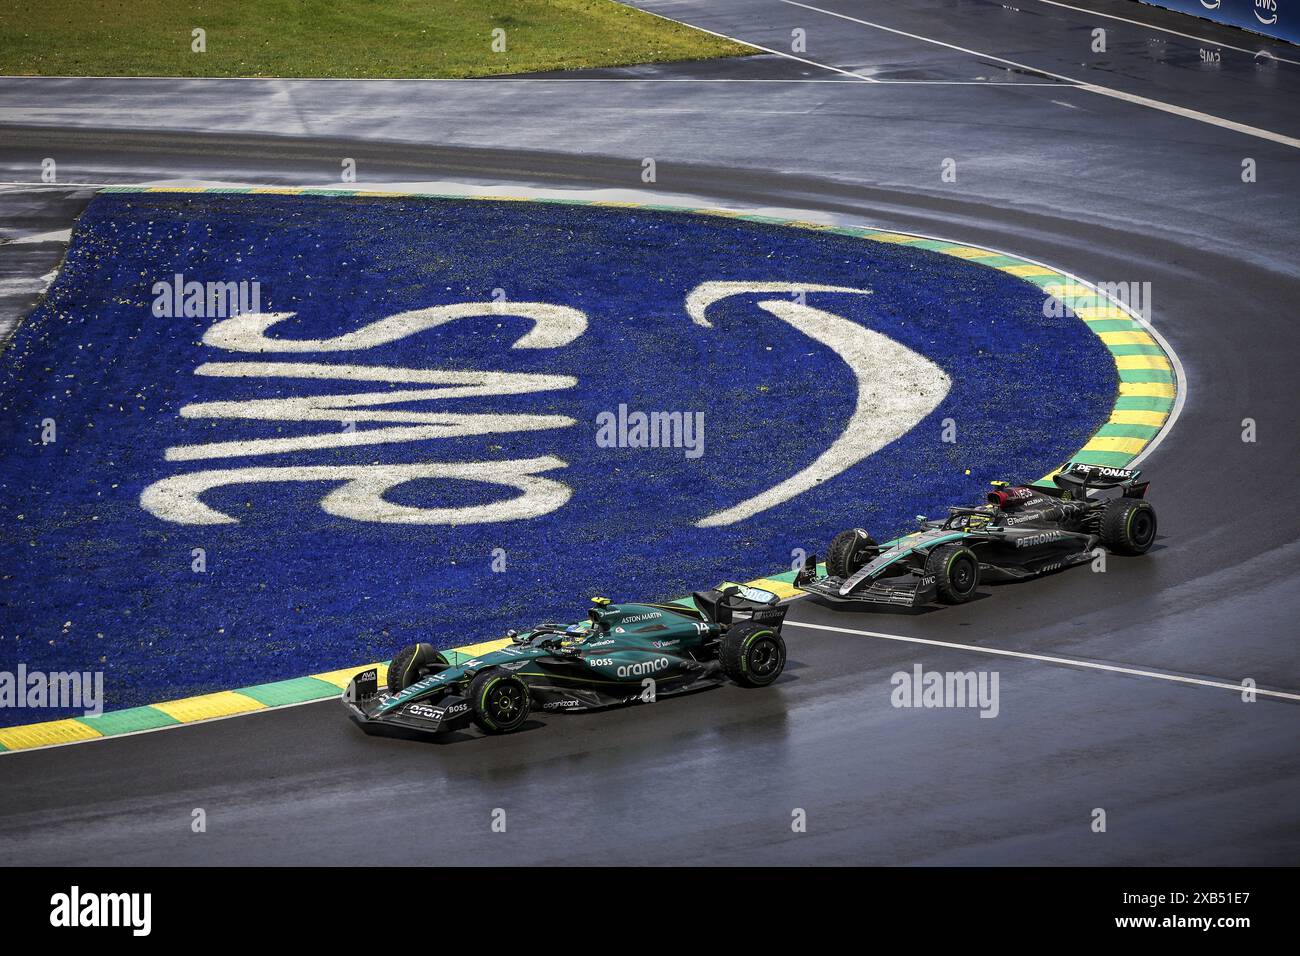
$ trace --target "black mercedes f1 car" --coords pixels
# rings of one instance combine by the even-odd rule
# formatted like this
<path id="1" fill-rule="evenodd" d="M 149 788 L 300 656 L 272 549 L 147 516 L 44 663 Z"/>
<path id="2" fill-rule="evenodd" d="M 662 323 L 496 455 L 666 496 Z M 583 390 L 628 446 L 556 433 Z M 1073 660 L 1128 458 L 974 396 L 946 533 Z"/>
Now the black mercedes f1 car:
<path id="1" fill-rule="evenodd" d="M 611 604 L 607 598 L 594 598 L 586 620 L 571 625 L 543 624 L 525 632 L 508 632 L 509 645 L 474 658 L 439 651 L 427 642 L 406 647 L 389 664 L 386 690 L 380 691 L 378 667 L 355 675 L 342 698 L 350 716 L 367 733 L 404 737 L 433 735 L 475 724 L 488 734 L 513 732 L 525 724 L 533 707 L 548 711 L 579 711 L 656 699 L 721 684 L 728 679 L 744 687 L 766 687 L 781 675 L 787 655 L 781 632 L 786 610 L 772 592 L 743 585 L 726 584 L 693 595 L 693 604 Z"/>
<path id="2" fill-rule="evenodd" d="M 919 519 L 922 529 L 881 547 L 863 528 L 839 533 L 828 548 L 825 576 L 817 576 L 817 556 L 811 556 L 793 582 L 800 589 L 829 599 L 913 607 L 937 601 L 953 605 L 972 599 L 981 581 L 1010 581 L 1026 579 L 1093 560 L 1099 545 L 1116 554 L 1139 555 L 1149 551 L 1157 534 L 1156 510 L 1144 499 L 1150 482 L 1138 480 L 1141 471 L 1079 463 L 1065 465 L 1049 485 L 1013 485 L 996 481 L 984 505 L 950 508 L 946 520 Z"/>

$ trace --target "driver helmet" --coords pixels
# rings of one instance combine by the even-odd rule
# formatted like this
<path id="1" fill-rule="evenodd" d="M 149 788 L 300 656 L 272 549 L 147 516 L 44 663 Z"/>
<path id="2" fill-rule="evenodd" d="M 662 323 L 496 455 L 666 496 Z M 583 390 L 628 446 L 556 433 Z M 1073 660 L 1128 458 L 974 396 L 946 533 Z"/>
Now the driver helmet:
<path id="1" fill-rule="evenodd" d="M 566 628 L 562 640 L 562 644 L 567 645 L 579 644 L 585 641 L 590 631 L 591 623 L 588 621 L 572 624 Z"/>

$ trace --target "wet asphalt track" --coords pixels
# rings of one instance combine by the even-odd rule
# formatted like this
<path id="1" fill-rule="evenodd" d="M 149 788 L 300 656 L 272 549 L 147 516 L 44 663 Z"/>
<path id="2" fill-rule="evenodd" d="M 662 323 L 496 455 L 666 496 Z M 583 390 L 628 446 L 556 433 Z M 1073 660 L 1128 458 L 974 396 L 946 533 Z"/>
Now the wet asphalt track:
<path id="1" fill-rule="evenodd" d="M 1294 404 L 1300 152 L 1289 146 L 1000 69 L 978 58 L 766 0 L 642 4 L 685 21 L 774 47 L 797 25 L 809 30 L 809 59 L 898 79 L 1011 81 L 1017 86 L 873 84 L 768 57 L 736 63 L 605 72 L 641 81 L 476 81 L 451 85 L 1 81 L 0 179 L 30 181 L 42 155 L 60 156 L 61 178 L 78 183 L 184 179 L 328 184 L 344 155 L 371 181 L 515 182 L 548 187 L 636 189 L 641 156 L 657 157 L 661 192 L 750 207 L 789 207 L 1000 247 L 1103 281 L 1151 281 L 1155 321 L 1183 361 L 1191 386 L 1179 424 L 1146 461 L 1164 534 L 1149 559 L 1112 559 L 1105 575 L 1078 570 L 1022 586 L 989 588 L 971 605 L 919 614 L 856 614 L 801 601 L 790 614 L 799 621 L 1051 655 L 1300 692 L 1294 469 L 1300 426 Z M 513 737 L 422 745 L 364 738 L 331 702 L 77 747 L 0 756 L 0 860 L 6 863 L 878 863 L 1287 864 L 1300 852 L 1300 709 L 1284 701 L 1245 703 L 1232 691 L 792 627 L 788 674 L 770 691 L 720 690 L 609 714 L 545 718 Z M 1215 73 L 1200 64 L 1200 43 L 1027 0 L 1016 10 L 985 2 L 816 5 L 1292 136 L 1300 135 L 1300 68 L 1227 55 Z M 919 662 L 929 670 L 997 669 L 1001 680 L 1001 714 L 890 708 L 890 674 Z M 1255 49 L 1256 39 L 1119 2 L 1080 3 Z M 56 193 L 32 232 L 58 228 L 80 197 Z M 1105 65 L 1083 66 L 1092 25 L 1112 30 Z M 689 76 L 829 79 L 820 83 L 676 83 Z M 939 183 L 939 161 L 957 158 L 958 183 Z M 1257 159 L 1259 182 L 1240 183 L 1241 158 Z M 190 833 L 191 810 L 207 810 L 208 833 Z M 5 279 L 29 269 L 0 249 Z M 808 833 L 790 832 L 794 807 L 807 810 Z M 1258 443 L 1239 440 L 1244 417 L 1258 422 Z M 507 810 L 507 833 L 490 832 L 493 808 Z M 1089 829 L 1095 807 L 1107 809 L 1107 833 Z M 4 214 L 34 199 L 0 193 Z"/>

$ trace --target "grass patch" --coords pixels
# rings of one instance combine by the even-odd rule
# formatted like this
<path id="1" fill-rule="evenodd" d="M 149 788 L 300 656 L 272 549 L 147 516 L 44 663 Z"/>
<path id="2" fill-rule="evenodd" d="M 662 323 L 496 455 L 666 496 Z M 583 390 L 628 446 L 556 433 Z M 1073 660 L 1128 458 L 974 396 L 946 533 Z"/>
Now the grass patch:
<path id="1" fill-rule="evenodd" d="M 6 0 L 0 7 L 0 73 L 11 75 L 406 78 L 415 77 L 453 78 L 748 55 L 755 50 L 606 0 L 196 0 Z M 192 30 L 205 30 L 206 53 L 192 51 Z M 494 29 L 505 30 L 505 51 L 493 51 Z"/>

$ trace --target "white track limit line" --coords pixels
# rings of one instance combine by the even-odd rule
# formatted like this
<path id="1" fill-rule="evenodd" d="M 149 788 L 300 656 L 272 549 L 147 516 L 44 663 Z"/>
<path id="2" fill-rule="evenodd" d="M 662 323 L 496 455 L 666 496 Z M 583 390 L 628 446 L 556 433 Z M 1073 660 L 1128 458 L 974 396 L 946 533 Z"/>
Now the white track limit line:
<path id="1" fill-rule="evenodd" d="M 987 654 L 1149 678 L 1190 685 L 1220 688 L 1240 693 L 1248 689 L 1257 695 L 1300 702 L 1300 693 L 1295 693 L 1247 687 L 1241 684 L 1190 677 L 1148 670 L 1074 659 L 951 642 L 796 621 L 786 621 L 784 626 L 812 629 Z"/>
<path id="2" fill-rule="evenodd" d="M 1103 86 L 976 50 L 862 19 L 794 0 L 779 0 L 783 3 L 908 38 L 942 47 L 983 59 L 997 62 L 1071 84 L 1078 89 L 1182 117 L 1295 148 L 1300 148 L 1300 139 L 1173 104 Z"/>
<path id="3" fill-rule="evenodd" d="M 770 54 L 870 83 L 878 83 L 876 79 L 845 69 L 805 58 L 781 50 L 763 46 L 748 40 L 742 40 L 738 38 L 673 19 L 662 14 L 632 6 L 622 0 L 615 0 L 622 5 L 673 24 L 684 25 L 698 31 Z"/>

